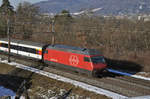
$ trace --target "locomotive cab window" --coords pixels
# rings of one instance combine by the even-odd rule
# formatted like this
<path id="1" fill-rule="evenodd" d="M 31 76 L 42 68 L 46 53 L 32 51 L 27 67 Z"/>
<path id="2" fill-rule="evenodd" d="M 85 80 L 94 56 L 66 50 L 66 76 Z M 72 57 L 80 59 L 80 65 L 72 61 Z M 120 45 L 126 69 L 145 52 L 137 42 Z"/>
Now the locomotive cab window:
<path id="1" fill-rule="evenodd" d="M 90 58 L 88 57 L 84 57 L 84 61 L 86 62 L 90 62 Z"/>
<path id="2" fill-rule="evenodd" d="M 96 57 L 91 57 L 92 62 L 95 63 L 105 63 L 105 60 L 103 56 L 94 56 Z"/>

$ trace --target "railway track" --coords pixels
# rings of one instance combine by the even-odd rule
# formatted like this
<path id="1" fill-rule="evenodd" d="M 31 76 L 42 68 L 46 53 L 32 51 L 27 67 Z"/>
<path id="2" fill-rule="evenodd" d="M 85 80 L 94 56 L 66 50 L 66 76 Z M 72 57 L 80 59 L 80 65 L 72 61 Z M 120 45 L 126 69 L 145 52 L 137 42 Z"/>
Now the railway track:
<path id="1" fill-rule="evenodd" d="M 23 59 L 25 58 L 19 58 L 19 60 L 16 56 L 12 56 L 11 59 L 13 61 L 26 65 L 39 69 L 43 69 L 45 71 L 57 74 L 79 81 L 92 85 L 115 92 L 121 94 L 125 96 L 131 97 L 138 96 L 146 95 L 150 95 L 150 81 L 146 81 L 141 79 L 138 79 L 130 77 L 117 75 L 112 73 L 104 75 L 104 77 L 100 78 L 95 78 L 89 77 L 85 75 L 78 74 L 74 72 L 69 72 L 66 70 L 58 69 L 54 67 L 52 68 L 46 67 L 42 64 L 36 61 L 35 63 L 33 60 Z M 14 75 L 21 74 L 25 73 L 25 71 L 24 71 L 21 73 L 21 70 L 17 70 L 17 69 L 13 71 L 9 74 L 16 74 Z M 1 55 L 0 57 L 4 59 L 7 59 L 7 56 L 5 55 Z M 50 67 L 52 67 L 51 65 Z"/>
<path id="2" fill-rule="evenodd" d="M 132 79 L 134 78 L 123 76 L 113 78 L 111 77 L 99 78 L 95 78 L 84 76 L 75 75 L 71 73 L 64 72 L 53 69 L 45 68 L 46 71 L 61 75 L 66 77 L 71 78 L 75 80 L 87 83 L 91 85 L 92 85 L 105 89 L 121 94 L 125 96 L 132 97 L 136 96 L 149 95 L 150 93 L 150 88 L 148 83 L 150 83 L 149 81 L 145 81 L 140 79 L 136 79 L 136 81 L 132 82 L 131 82 L 127 79 Z"/>
<path id="3" fill-rule="evenodd" d="M 150 86 L 147 84 L 150 83 L 149 81 L 145 81 L 140 79 L 136 79 L 136 81 L 131 81 L 129 80 L 134 78 L 123 76 L 125 77 L 121 77 L 111 78 L 109 77 L 104 80 L 108 81 L 112 81 L 111 82 L 111 84 L 116 86 L 116 84 L 118 88 L 119 85 L 121 87 L 117 89 L 117 88 L 114 88 L 114 86 L 111 86 L 113 90 L 111 91 L 116 90 L 116 92 L 120 92 L 122 94 L 126 96 L 139 96 L 146 95 L 150 95 Z M 109 83 L 110 83 L 110 82 L 106 82 Z"/>

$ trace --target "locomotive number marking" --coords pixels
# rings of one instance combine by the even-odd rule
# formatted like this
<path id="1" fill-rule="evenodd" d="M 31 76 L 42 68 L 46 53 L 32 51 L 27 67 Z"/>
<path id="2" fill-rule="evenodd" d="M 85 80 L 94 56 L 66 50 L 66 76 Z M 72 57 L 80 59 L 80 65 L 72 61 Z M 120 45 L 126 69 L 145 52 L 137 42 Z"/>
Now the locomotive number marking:
<path id="1" fill-rule="evenodd" d="M 78 65 L 79 61 L 78 57 L 74 55 L 71 55 L 69 59 L 70 64 L 75 66 Z"/>

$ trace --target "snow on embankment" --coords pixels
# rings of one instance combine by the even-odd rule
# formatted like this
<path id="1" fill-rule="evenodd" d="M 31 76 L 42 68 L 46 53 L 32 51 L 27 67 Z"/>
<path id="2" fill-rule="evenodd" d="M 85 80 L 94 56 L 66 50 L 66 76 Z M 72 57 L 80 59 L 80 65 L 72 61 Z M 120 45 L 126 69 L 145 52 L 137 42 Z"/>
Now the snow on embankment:
<path id="1" fill-rule="evenodd" d="M 41 75 L 46 76 L 50 78 L 54 79 L 68 83 L 70 83 L 74 85 L 82 88 L 86 90 L 94 92 L 98 94 L 102 94 L 112 98 L 115 99 L 122 99 L 127 97 L 110 91 L 99 88 L 88 84 L 77 81 L 64 77 L 54 74 L 40 70 L 39 70 L 35 68 L 30 67 L 20 64 L 14 62 L 8 63 L 7 60 L 3 60 L 3 62 L 0 58 L 0 62 L 3 63 L 10 64 L 8 65 L 14 66 L 18 68 L 30 71 Z"/>

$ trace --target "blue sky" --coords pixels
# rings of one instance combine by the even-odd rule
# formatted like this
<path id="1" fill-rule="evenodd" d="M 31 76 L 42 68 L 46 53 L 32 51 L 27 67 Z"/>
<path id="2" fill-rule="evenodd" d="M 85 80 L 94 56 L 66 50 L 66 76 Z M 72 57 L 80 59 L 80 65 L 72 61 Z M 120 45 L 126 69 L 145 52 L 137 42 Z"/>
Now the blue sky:
<path id="1" fill-rule="evenodd" d="M 12 6 L 14 6 L 16 9 L 16 7 L 18 4 L 19 3 L 25 1 L 32 3 L 35 3 L 41 1 L 47 1 L 45 0 L 9 0 Z M 2 0 L 0 0 L 0 6 L 2 4 Z"/>

